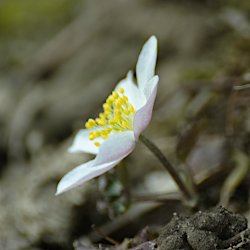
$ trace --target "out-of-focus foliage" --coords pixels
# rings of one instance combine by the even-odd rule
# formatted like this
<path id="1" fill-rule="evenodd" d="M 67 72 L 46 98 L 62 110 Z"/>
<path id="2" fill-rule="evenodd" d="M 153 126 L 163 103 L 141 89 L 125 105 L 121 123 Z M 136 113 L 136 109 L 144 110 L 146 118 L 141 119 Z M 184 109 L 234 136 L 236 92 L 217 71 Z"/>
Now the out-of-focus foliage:
<path id="1" fill-rule="evenodd" d="M 0 24 L 1 34 L 12 35 L 24 35 L 28 36 L 35 35 L 40 35 L 35 30 L 39 29 L 39 26 L 45 29 L 46 27 L 50 29 L 56 26 L 66 24 L 67 19 L 65 17 L 69 16 L 72 9 L 78 1 L 62 0 L 57 0 L 51 1 L 47 0 L 35 2 L 31 0 L 26 0 L 22 1 L 14 0 L 9 1 L 7 0 L 2 0 L 0 7 Z"/>
<path id="2" fill-rule="evenodd" d="M 57 33 L 65 25 L 70 21 L 77 12 L 77 7 L 80 2 L 79 0 L 57 0 L 53 1 L 47 0 L 41 1 L 23 0 L 25 1 L 11 0 L 12 1 L 4 0 L 0 4 L 0 29 L 1 43 L 0 50 L 1 54 L 0 63 L 0 68 L 7 70 L 9 70 L 12 65 L 23 63 L 35 51 L 37 46 L 42 46 L 49 38 L 53 32 Z"/>

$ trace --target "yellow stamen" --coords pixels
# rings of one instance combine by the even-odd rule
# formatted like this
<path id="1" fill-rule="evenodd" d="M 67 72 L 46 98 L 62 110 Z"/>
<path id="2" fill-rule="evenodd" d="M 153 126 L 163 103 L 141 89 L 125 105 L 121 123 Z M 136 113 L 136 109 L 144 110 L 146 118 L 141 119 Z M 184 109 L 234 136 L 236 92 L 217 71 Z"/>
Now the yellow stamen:
<path id="1" fill-rule="evenodd" d="M 126 109 L 123 109 L 123 112 L 125 115 L 129 115 L 130 111 Z"/>
<path id="2" fill-rule="evenodd" d="M 122 88 L 120 88 L 118 89 L 119 93 L 123 94 L 124 93 L 124 89 Z"/>
<path id="3" fill-rule="evenodd" d="M 106 117 L 104 113 L 100 113 L 99 115 L 100 119 L 105 119 Z"/>
<path id="4" fill-rule="evenodd" d="M 129 109 L 130 112 L 133 113 L 135 112 L 135 110 L 133 106 L 133 105 L 130 104 L 128 109 Z"/>
<path id="5" fill-rule="evenodd" d="M 115 98 L 111 95 L 110 95 L 107 100 L 108 104 L 112 103 L 111 104 L 114 102 Z"/>
<path id="6" fill-rule="evenodd" d="M 87 119 L 89 120 L 85 123 L 85 127 L 88 129 L 93 128 L 96 124 L 95 120 L 93 119 Z"/>
<path id="7" fill-rule="evenodd" d="M 105 111 L 104 114 L 106 118 L 109 118 L 110 114 L 111 116 L 111 111 Z"/>
<path id="8" fill-rule="evenodd" d="M 94 140 L 99 137 L 105 140 L 113 133 L 117 133 L 128 130 L 133 130 L 133 120 L 135 112 L 133 105 L 129 102 L 128 97 L 124 95 L 124 88 L 120 88 L 117 90 L 112 92 L 108 97 L 103 105 L 103 110 L 96 119 L 89 119 L 85 125 L 87 129 L 95 128 L 97 130 L 89 132 L 89 139 Z M 95 142 L 94 145 L 98 147 L 100 146 L 100 142 Z"/>
<path id="9" fill-rule="evenodd" d="M 122 105 L 121 103 L 117 101 L 117 102 L 114 103 L 114 106 L 118 109 L 120 109 Z"/>
<path id="10" fill-rule="evenodd" d="M 106 134 L 101 134 L 102 139 L 107 139 L 108 137 L 108 135 Z"/>
<path id="11" fill-rule="evenodd" d="M 90 141 L 91 140 L 94 140 L 95 138 L 95 136 L 93 134 L 89 136 Z"/>
<path id="12" fill-rule="evenodd" d="M 120 116 L 121 115 L 121 111 L 119 109 L 115 109 L 114 112 L 115 115 Z"/>
<path id="13" fill-rule="evenodd" d="M 112 129 L 108 127 L 105 131 L 106 131 L 107 135 L 108 134 L 112 131 Z"/>
<path id="14" fill-rule="evenodd" d="M 122 126 L 126 128 L 128 128 L 128 122 L 124 121 L 122 121 Z"/>
<path id="15" fill-rule="evenodd" d="M 112 95 L 116 100 L 119 96 L 119 94 L 117 92 L 114 91 L 113 90 Z"/>
<path id="16" fill-rule="evenodd" d="M 106 120 L 104 119 L 98 118 L 97 117 L 96 122 L 99 126 L 105 126 L 106 124 Z"/>
<path id="17" fill-rule="evenodd" d="M 123 96 L 124 101 L 127 102 L 128 101 L 128 97 L 127 96 Z"/>
<path id="18" fill-rule="evenodd" d="M 105 110 L 111 110 L 111 107 L 107 102 L 103 104 L 104 111 Z"/>
<path id="19" fill-rule="evenodd" d="M 99 137 L 100 136 L 100 132 L 98 131 L 94 131 L 94 133 L 95 137 Z"/>

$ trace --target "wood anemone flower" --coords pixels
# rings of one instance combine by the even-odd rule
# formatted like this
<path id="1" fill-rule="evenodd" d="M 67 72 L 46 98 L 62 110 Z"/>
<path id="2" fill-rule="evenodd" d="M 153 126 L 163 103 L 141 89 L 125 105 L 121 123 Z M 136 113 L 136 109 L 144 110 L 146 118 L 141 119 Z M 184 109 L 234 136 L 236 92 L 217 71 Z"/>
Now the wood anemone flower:
<path id="1" fill-rule="evenodd" d="M 86 129 L 80 130 L 77 134 L 72 145 L 68 151 L 73 153 L 82 152 L 90 153 L 96 155 L 95 159 L 78 166 L 64 176 L 59 183 L 57 187 L 57 195 L 69 190 L 77 186 L 110 170 L 129 154 L 133 151 L 141 133 L 148 125 L 152 116 L 152 112 L 156 96 L 159 78 L 155 73 L 155 69 L 157 54 L 157 40 L 155 36 L 151 36 L 149 40 L 144 45 L 138 59 L 136 67 L 137 85 L 135 84 L 132 73 L 130 70 L 125 79 L 121 80 L 103 105 L 103 112 L 99 114 L 98 118 L 88 120 L 85 125 Z"/>

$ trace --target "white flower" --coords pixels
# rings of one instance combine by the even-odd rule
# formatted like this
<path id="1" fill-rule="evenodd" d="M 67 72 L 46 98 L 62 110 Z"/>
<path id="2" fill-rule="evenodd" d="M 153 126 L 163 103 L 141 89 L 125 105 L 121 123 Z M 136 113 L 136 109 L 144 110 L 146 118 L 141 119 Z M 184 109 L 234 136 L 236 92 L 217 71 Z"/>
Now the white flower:
<path id="1" fill-rule="evenodd" d="M 108 171 L 120 162 L 124 158 L 133 151 L 140 134 L 148 125 L 151 119 L 153 107 L 157 91 L 159 78 L 155 73 L 155 68 L 157 53 L 157 39 L 153 35 L 144 45 L 138 59 L 136 67 L 136 72 L 138 87 L 133 80 L 133 73 L 130 71 L 125 79 L 121 80 L 115 89 L 103 105 L 103 112 L 95 119 L 89 119 L 86 123 L 86 129 L 80 130 L 77 134 L 74 140 L 73 145 L 69 148 L 69 152 L 85 152 L 95 154 L 96 158 L 75 168 L 64 176 L 61 180 L 58 185 L 56 194 L 60 194 Z"/>

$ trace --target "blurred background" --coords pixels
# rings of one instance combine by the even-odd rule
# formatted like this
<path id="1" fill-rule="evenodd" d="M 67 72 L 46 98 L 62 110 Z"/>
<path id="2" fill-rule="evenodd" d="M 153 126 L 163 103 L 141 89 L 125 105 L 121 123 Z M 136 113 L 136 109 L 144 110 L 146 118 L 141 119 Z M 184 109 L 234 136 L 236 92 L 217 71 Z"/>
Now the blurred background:
<path id="1" fill-rule="evenodd" d="M 231 198 L 237 201 L 231 204 L 231 209 L 240 210 L 248 216 L 248 203 L 249 179 L 246 168 L 243 177 L 239 173 L 235 184 L 230 190 L 231 197 L 220 195 L 222 183 L 236 165 L 232 156 L 236 150 L 249 156 L 250 143 L 249 88 L 236 88 L 250 83 L 250 1 L 224 0 L 188 0 L 184 1 L 144 0 L 131 1 L 127 0 L 49 0 L 37 1 L 1 0 L 0 6 L 0 189 L 0 249 L 12 250 L 27 249 L 73 249 L 73 242 L 82 238 L 98 240 L 91 225 L 100 226 L 106 235 L 116 234 L 119 240 L 133 235 L 145 226 L 165 224 L 171 217 L 173 212 L 182 210 L 181 204 L 145 202 L 138 202 L 139 196 L 176 191 L 176 187 L 148 150 L 140 144 L 131 155 L 109 174 L 58 197 L 54 196 L 57 184 L 61 177 L 74 167 L 92 157 L 84 154 L 68 154 L 67 149 L 72 142 L 74 134 L 83 127 L 86 120 L 98 114 L 105 99 L 114 87 L 126 74 L 128 70 L 134 69 L 142 45 L 152 35 L 156 35 L 159 43 L 159 54 L 156 72 L 160 77 L 159 90 L 152 122 L 146 133 L 179 168 L 189 165 L 198 184 L 217 173 L 220 177 L 207 186 L 211 189 L 202 191 L 208 207 L 223 200 L 226 205 Z"/>

